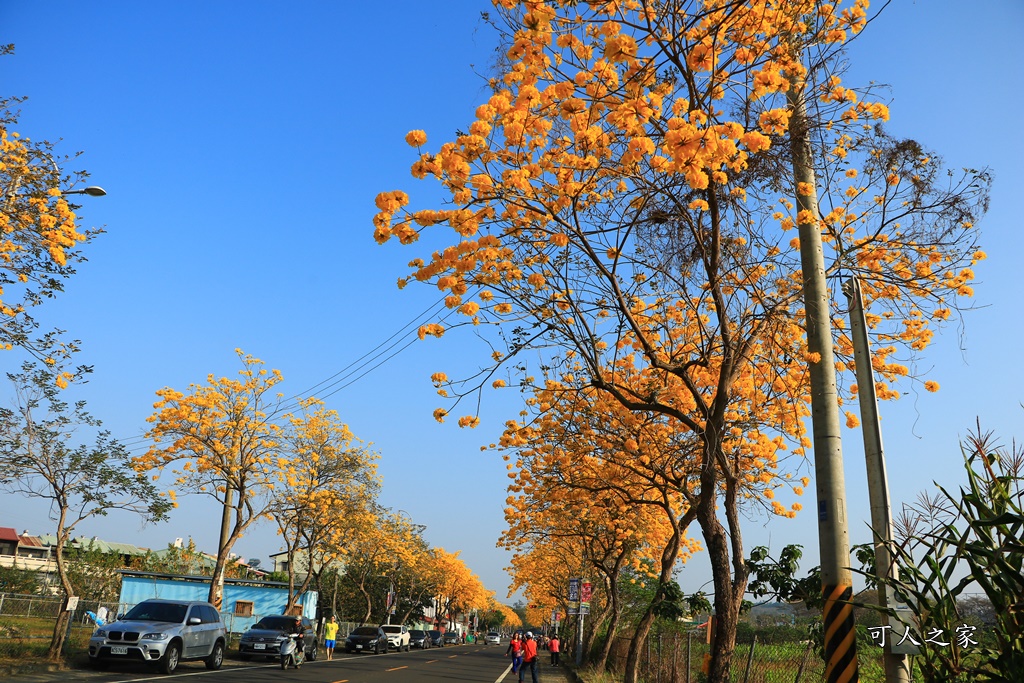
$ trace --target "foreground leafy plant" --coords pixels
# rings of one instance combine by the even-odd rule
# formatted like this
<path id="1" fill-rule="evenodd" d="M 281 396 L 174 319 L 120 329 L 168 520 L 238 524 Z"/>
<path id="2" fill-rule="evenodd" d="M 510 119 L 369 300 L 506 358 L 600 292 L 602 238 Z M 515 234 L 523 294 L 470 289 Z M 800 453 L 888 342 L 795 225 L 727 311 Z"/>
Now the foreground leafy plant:
<path id="1" fill-rule="evenodd" d="M 917 623 L 904 625 L 921 630 L 921 657 L 917 660 L 927 681 L 1024 681 L 1024 575 L 1021 570 L 1024 565 L 1024 450 L 1015 444 L 1008 450 L 997 446 L 991 433 L 982 434 L 980 428 L 962 444 L 968 480 L 956 496 L 939 485 L 939 493 L 932 497 L 923 494 L 916 505 L 907 506 L 897 521 L 897 535 L 908 540 L 892 548 L 899 576 L 886 582 L 899 600 L 909 606 Z M 971 627 L 964 627 L 958 599 L 967 589 L 983 591 L 994 607 L 996 623 L 993 647 L 981 646 Z M 961 579 L 953 578 L 964 570 L 970 572 Z"/>

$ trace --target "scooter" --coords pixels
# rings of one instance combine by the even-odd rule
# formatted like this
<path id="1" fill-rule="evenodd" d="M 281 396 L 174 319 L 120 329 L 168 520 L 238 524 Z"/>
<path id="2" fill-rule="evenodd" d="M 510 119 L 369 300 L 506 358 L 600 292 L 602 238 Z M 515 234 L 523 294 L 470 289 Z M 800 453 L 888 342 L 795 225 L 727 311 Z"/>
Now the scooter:
<path id="1" fill-rule="evenodd" d="M 298 634 L 288 634 L 288 640 L 282 643 L 280 651 L 281 666 L 282 670 L 287 669 L 290 664 L 298 669 L 304 661 L 305 649 L 303 644 Z"/>

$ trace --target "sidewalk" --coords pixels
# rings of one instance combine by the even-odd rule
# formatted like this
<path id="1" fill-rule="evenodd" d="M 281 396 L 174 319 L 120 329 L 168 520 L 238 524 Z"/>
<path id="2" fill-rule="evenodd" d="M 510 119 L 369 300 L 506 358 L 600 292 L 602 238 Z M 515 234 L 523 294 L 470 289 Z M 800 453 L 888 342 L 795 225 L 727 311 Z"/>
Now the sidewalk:
<path id="1" fill-rule="evenodd" d="M 579 683 L 579 680 L 573 671 L 563 664 L 557 667 L 553 667 L 544 662 L 538 669 L 538 678 L 541 683 Z M 518 679 L 518 674 L 513 674 L 510 670 L 504 679 L 504 683 L 515 683 Z M 524 683 L 533 683 L 528 668 L 526 669 L 524 677 Z"/>
<path id="2" fill-rule="evenodd" d="M 112 672 L 117 673 L 116 669 L 104 671 L 95 670 L 89 666 L 87 656 L 83 654 L 65 666 L 49 663 L 45 661 L 20 661 L 7 666 L 0 666 L 0 681 L 15 683 L 86 683 L 100 677 L 109 677 Z M 202 662 L 185 662 L 180 665 L 177 675 L 205 671 L 205 666 Z M 251 666 L 251 663 L 244 663 L 237 659 L 225 657 L 223 665 L 224 669 Z M 167 679 L 173 680 L 174 674 Z"/>

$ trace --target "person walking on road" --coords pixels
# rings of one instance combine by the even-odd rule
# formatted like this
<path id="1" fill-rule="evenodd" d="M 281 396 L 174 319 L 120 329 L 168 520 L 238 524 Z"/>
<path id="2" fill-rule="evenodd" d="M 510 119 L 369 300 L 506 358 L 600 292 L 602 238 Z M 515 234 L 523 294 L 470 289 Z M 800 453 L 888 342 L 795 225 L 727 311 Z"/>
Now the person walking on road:
<path id="1" fill-rule="evenodd" d="M 519 671 L 519 682 L 523 683 L 524 677 L 524 669 L 528 666 L 531 673 L 532 683 L 538 683 L 538 658 L 537 643 L 532 632 L 527 632 L 525 641 L 523 647 L 523 661 Z"/>
<path id="2" fill-rule="evenodd" d="M 512 637 L 512 638 L 506 652 L 506 656 L 512 655 L 512 673 L 518 673 L 522 663 L 522 642 L 520 638 L 520 635 L 517 631 Z"/>
<path id="3" fill-rule="evenodd" d="M 548 648 L 551 654 L 551 666 L 559 666 L 559 661 L 560 643 L 557 634 L 552 635 L 548 644 Z"/>
<path id="4" fill-rule="evenodd" d="M 339 626 L 334 615 L 331 615 L 329 622 L 324 626 L 326 657 L 327 661 L 331 661 L 333 658 L 333 653 L 335 646 L 337 633 L 339 629 Z"/>

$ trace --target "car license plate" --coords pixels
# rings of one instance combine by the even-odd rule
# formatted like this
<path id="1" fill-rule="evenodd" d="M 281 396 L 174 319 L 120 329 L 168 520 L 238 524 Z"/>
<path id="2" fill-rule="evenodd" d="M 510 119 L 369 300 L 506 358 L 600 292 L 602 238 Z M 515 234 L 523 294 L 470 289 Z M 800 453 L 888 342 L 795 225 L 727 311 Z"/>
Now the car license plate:
<path id="1" fill-rule="evenodd" d="M 266 644 L 264 643 L 255 643 L 253 646 L 255 650 L 265 650 L 266 648 Z"/>
<path id="2" fill-rule="evenodd" d="M 360 644 L 356 644 L 355 647 L 357 649 L 362 649 L 363 646 Z"/>
<path id="3" fill-rule="evenodd" d="M 112 655 L 127 655 L 128 651 L 128 646 L 111 646 L 110 651 Z"/>

